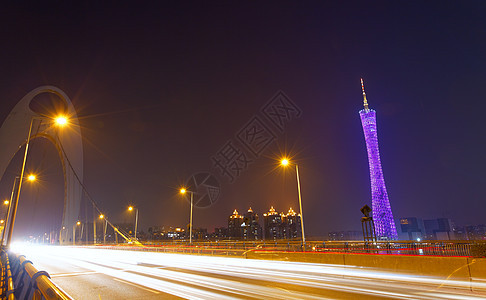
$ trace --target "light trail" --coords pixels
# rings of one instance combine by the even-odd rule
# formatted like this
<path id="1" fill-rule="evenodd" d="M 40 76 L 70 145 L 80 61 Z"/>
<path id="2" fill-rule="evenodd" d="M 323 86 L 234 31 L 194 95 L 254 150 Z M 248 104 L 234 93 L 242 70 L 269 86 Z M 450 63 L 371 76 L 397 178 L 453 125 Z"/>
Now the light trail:
<path id="1" fill-rule="evenodd" d="M 188 299 L 344 299 L 353 297 L 366 298 L 425 299 L 484 299 L 485 295 L 471 292 L 471 288 L 486 290 L 486 283 L 455 280 L 443 280 L 435 278 L 398 274 L 368 268 L 292 262 L 257 260 L 229 257 L 203 256 L 106 249 L 51 246 L 32 247 L 16 248 L 16 252 L 23 254 L 36 265 L 41 264 L 38 268 L 50 272 L 54 281 L 61 276 L 69 276 L 69 273 L 61 272 L 58 276 L 47 268 L 42 268 L 42 262 L 54 263 L 59 266 L 73 266 L 77 268 L 70 280 L 82 280 L 84 276 L 103 274 L 121 282 L 125 281 L 134 285 Z M 66 289 L 71 294 L 76 295 L 73 291 Z"/>

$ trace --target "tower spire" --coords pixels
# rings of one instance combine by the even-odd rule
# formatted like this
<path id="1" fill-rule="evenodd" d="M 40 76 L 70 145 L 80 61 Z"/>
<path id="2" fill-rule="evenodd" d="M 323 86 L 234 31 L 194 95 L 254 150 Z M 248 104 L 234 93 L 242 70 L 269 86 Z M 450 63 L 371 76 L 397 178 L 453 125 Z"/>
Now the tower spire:
<path id="1" fill-rule="evenodd" d="M 365 91 L 364 86 L 363 78 L 361 78 L 361 84 L 363 96 L 364 102 L 364 107 L 366 111 L 369 109 L 368 106 L 368 104 Z"/>

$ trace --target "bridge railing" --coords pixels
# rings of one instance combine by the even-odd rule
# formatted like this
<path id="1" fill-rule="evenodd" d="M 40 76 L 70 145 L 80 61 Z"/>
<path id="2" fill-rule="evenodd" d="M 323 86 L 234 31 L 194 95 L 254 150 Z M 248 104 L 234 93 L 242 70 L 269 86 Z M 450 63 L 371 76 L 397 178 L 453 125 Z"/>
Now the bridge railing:
<path id="1" fill-rule="evenodd" d="M 7 253 L 3 250 L 2 249 L 0 254 L 1 258 L 0 257 L 1 264 L 1 296 L 0 294 L 1 299 L 15 300 L 13 282 L 12 275 L 10 267 L 9 259 Z"/>
<path id="2" fill-rule="evenodd" d="M 72 299 L 69 295 L 51 281 L 48 273 L 44 271 L 39 271 L 33 266 L 32 262 L 28 260 L 22 255 L 20 255 L 9 253 L 9 257 L 13 283 L 13 291 L 14 299 L 41 299 L 52 300 L 56 299 L 67 300 Z"/>
<path id="3" fill-rule="evenodd" d="M 308 241 L 304 249 L 300 241 L 290 240 L 263 241 L 202 241 L 194 242 L 190 245 L 186 242 L 182 241 L 168 242 L 144 242 L 145 247 L 154 251 L 194 253 L 198 253 L 202 254 L 212 251 L 213 254 L 222 253 L 234 252 L 234 255 L 238 255 L 247 251 L 283 251 L 298 252 L 303 251 L 307 252 L 330 253 L 379 254 L 402 255 L 441 256 L 467 256 L 482 257 L 486 256 L 486 241 L 423 241 L 419 242 L 405 241 L 382 241 L 374 242 L 352 241 Z"/>

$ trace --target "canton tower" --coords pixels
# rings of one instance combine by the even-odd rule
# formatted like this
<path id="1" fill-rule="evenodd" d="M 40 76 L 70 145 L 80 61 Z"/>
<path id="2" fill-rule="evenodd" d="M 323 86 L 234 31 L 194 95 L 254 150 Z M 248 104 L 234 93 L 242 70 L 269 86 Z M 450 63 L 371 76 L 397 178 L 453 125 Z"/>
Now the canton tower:
<path id="1" fill-rule="evenodd" d="M 376 111 L 369 108 L 364 88 L 363 79 L 361 79 L 361 83 L 365 108 L 359 111 L 365 138 L 367 149 L 370 173 L 372 200 L 372 215 L 377 238 L 380 239 L 397 240 L 397 233 L 389 201 L 384 179 L 381 163 L 379 151 L 376 120 Z"/>

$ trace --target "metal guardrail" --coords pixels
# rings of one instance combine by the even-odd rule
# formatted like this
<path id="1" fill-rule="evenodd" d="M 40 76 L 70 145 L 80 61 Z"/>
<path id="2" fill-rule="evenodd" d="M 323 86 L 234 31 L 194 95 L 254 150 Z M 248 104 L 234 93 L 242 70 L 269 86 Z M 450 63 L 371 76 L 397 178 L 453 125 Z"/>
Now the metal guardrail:
<path id="1" fill-rule="evenodd" d="M 192 245 L 180 241 L 164 243 L 144 243 L 144 249 L 160 252 L 177 252 L 201 254 L 211 252 L 222 252 L 224 253 L 229 251 L 242 253 L 246 251 L 280 251 L 297 252 L 334 253 L 363 254 L 415 255 L 426 256 L 463 256 L 486 257 L 486 241 L 424 241 L 420 242 L 402 241 L 382 241 L 374 242 L 352 241 L 306 241 L 305 250 L 300 241 L 283 240 L 271 241 L 263 241 L 213 241 L 193 242 Z"/>
<path id="2" fill-rule="evenodd" d="M 33 266 L 32 262 L 28 260 L 22 255 L 20 255 L 9 253 L 6 257 L 10 259 L 11 276 L 13 283 L 11 291 L 11 295 L 15 297 L 9 299 L 38 299 L 55 300 L 53 299 L 67 300 L 72 299 L 69 295 L 51 281 L 48 273 L 44 271 L 39 271 Z"/>
<path id="3" fill-rule="evenodd" d="M 142 246 L 138 245 L 120 244 L 112 243 L 91 245 L 86 243 L 84 246 L 90 247 L 94 246 L 109 249 L 131 250 L 176 253 L 228 256 L 242 256 L 249 251 L 276 251 L 322 253 L 365 254 L 392 255 L 444 256 L 475 257 L 486 257 L 486 241 L 479 240 L 473 241 L 459 241 L 455 240 L 437 241 L 379 241 L 375 242 L 353 241 L 322 241 L 308 240 L 303 248 L 300 240 L 244 240 L 194 241 L 190 245 L 188 241 L 182 240 L 175 240 L 173 241 L 142 241 Z"/>
<path id="4" fill-rule="evenodd" d="M 15 300 L 12 275 L 10 268 L 9 259 L 7 254 L 3 249 L 0 254 L 1 258 L 0 257 L 1 265 L 1 296 L 0 294 L 1 299 Z"/>

